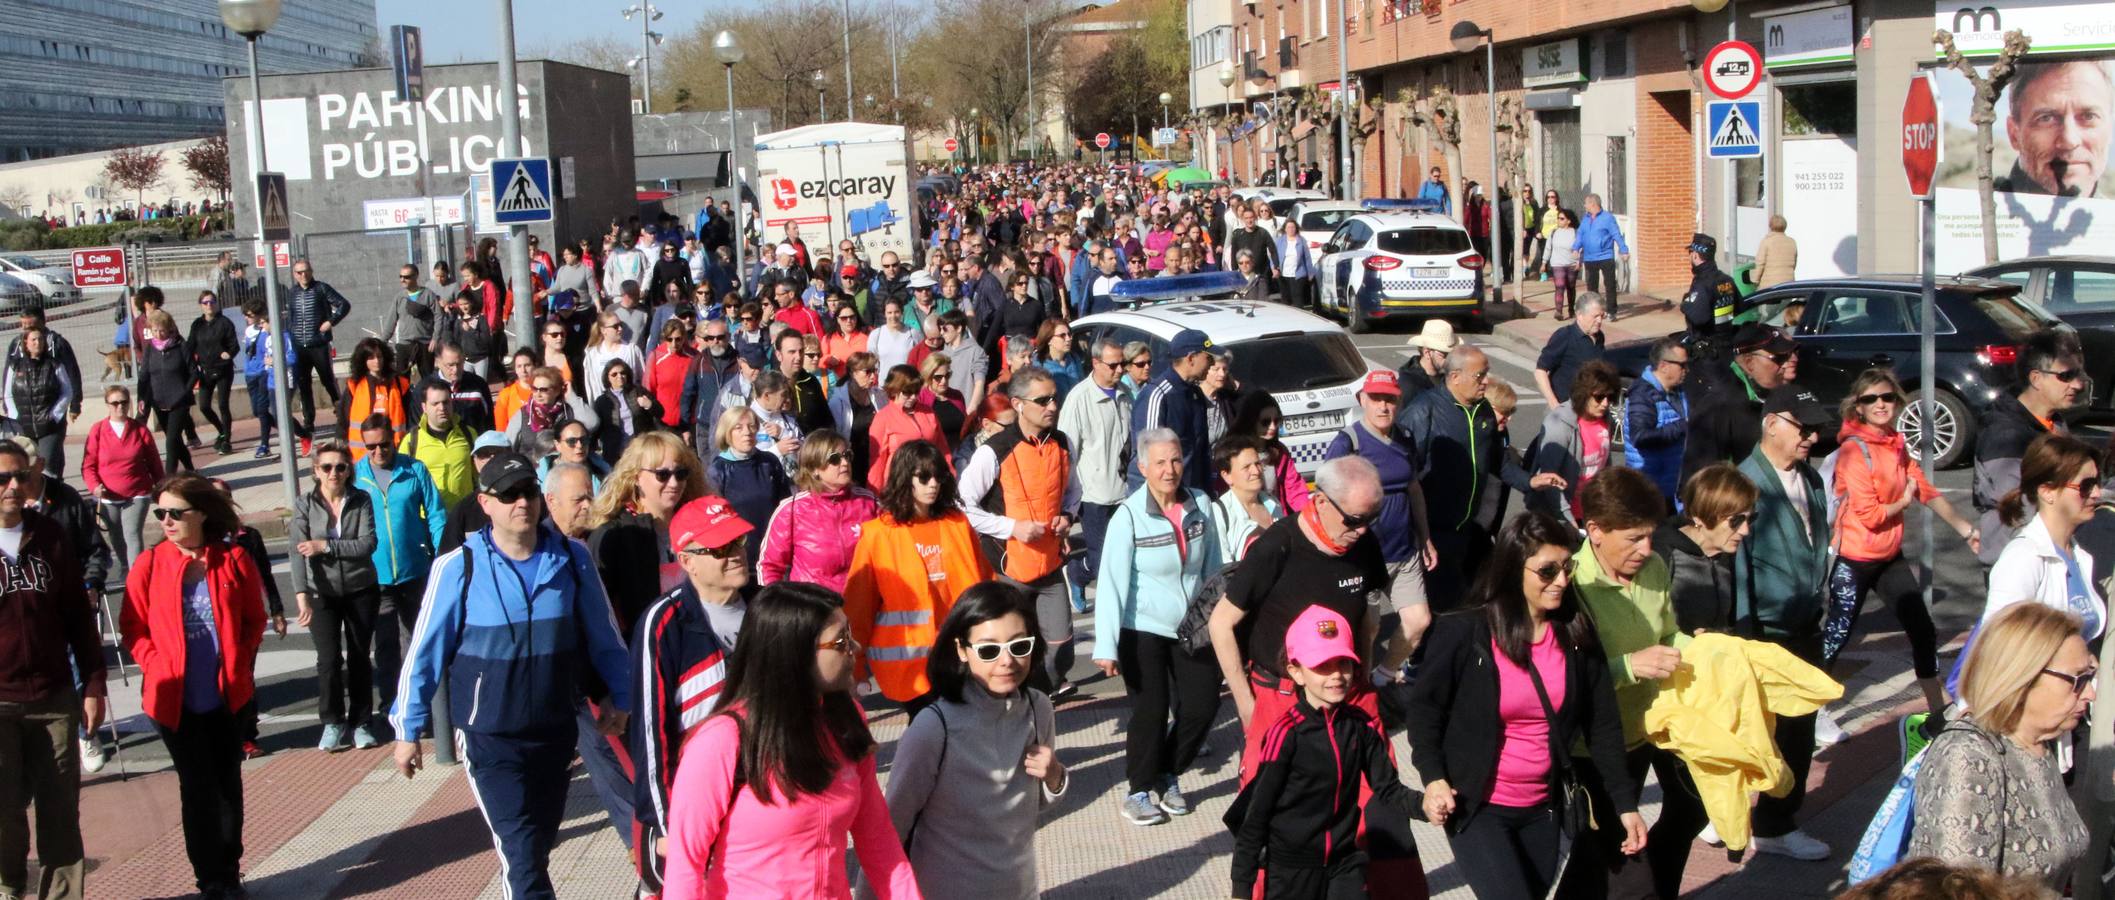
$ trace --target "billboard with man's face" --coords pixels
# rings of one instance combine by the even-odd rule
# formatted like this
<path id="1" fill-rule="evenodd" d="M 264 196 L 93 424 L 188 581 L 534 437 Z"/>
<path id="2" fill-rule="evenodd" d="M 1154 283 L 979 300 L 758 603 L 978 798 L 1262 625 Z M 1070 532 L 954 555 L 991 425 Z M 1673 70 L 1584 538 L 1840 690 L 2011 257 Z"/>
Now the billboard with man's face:
<path id="1" fill-rule="evenodd" d="M 2056 59 L 2021 62 L 2012 81 L 1998 99 L 1993 134 L 1992 168 L 2001 259 L 2060 253 L 2108 252 L 2115 244 L 2115 173 L 2110 172 L 2109 153 L 2115 137 L 2115 66 L 2105 59 Z M 1983 264 L 1982 233 L 1975 167 L 1975 129 L 1970 119 L 1973 90 L 1966 78 L 1949 68 L 1938 71 L 1944 156 L 1937 178 L 1938 256 L 1941 271 L 1958 271 Z"/>

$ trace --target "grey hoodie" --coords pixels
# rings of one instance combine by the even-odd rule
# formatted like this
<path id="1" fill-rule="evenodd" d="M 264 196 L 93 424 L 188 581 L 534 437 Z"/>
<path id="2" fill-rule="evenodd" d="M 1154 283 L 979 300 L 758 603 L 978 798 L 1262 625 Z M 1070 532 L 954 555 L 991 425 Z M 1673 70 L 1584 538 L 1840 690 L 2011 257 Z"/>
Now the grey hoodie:
<path id="1" fill-rule="evenodd" d="M 1526 500 L 1529 508 L 1549 513 L 1583 528 L 1584 522 L 1575 521 L 1570 507 L 1581 491 L 1580 475 L 1583 470 L 1583 448 L 1578 414 L 1569 404 L 1555 407 L 1547 414 L 1540 432 L 1529 446 L 1529 469 L 1533 474 L 1556 473 L 1565 480 L 1566 488 L 1544 488 L 1533 491 Z M 1604 469 L 1627 464 L 1619 447 L 1620 429 L 1615 416 L 1609 416 L 1610 433 Z"/>
<path id="2" fill-rule="evenodd" d="M 370 495 L 348 483 L 346 497 L 341 513 L 337 535 L 332 535 L 329 505 L 318 492 L 311 491 L 301 496 L 289 524 L 293 545 L 312 539 L 325 540 L 329 546 L 327 552 L 302 559 L 297 558 L 294 570 L 296 590 L 340 597 L 378 586 L 376 571 L 372 558 L 377 542 Z"/>

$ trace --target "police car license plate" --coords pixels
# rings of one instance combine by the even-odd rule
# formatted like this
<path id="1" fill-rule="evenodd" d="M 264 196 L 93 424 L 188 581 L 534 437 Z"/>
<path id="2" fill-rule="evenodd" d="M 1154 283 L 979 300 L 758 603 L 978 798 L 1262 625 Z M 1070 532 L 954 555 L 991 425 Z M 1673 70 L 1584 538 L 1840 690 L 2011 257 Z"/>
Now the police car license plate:
<path id="1" fill-rule="evenodd" d="M 1419 267 L 1413 269 L 1413 274 L 1418 277 L 1444 277 L 1450 274 L 1450 269 L 1446 267 Z"/>
<path id="2" fill-rule="evenodd" d="M 1288 436 L 1300 435 L 1333 430 L 1342 426 L 1345 417 L 1342 411 L 1305 414 L 1288 417 L 1281 422 L 1281 433 Z"/>

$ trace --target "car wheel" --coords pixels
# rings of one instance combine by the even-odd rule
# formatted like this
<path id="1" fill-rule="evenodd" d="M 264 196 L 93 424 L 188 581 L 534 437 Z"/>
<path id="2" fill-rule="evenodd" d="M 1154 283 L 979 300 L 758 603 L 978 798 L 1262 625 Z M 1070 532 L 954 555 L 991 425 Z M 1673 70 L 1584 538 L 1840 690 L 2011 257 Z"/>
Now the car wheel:
<path id="1" fill-rule="evenodd" d="M 1936 392 L 1936 412 L 1933 418 L 1937 445 L 1935 469 L 1951 468 L 1963 460 L 1972 451 L 1976 428 L 1976 422 L 1965 401 L 1949 390 L 1941 388 Z M 1927 405 L 1925 390 L 1913 394 L 1912 402 L 1904 408 L 1898 420 L 1898 429 L 1905 437 L 1909 451 L 1916 456 L 1922 453 L 1923 414 Z"/>
<path id="2" fill-rule="evenodd" d="M 1365 334 L 1370 332 L 1372 328 L 1371 324 L 1364 314 L 1363 305 L 1358 297 L 1354 296 L 1347 300 L 1347 330 L 1354 334 Z"/>

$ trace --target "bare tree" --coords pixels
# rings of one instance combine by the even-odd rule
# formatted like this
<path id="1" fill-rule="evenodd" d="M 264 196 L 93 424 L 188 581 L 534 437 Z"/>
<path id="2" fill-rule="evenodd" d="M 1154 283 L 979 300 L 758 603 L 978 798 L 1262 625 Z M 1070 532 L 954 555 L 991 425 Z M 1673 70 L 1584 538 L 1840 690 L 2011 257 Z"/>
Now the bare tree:
<path id="1" fill-rule="evenodd" d="M 1424 128 L 1430 137 L 1440 145 L 1447 173 L 1456 184 L 1457 192 L 1466 183 L 1460 179 L 1461 167 L 1461 131 L 1457 98 L 1449 87 L 1443 84 L 1434 86 L 1429 97 L 1418 98 L 1411 89 L 1399 91 L 1398 100 L 1406 106 L 1409 126 Z M 1454 204 L 1456 209 L 1462 209 L 1466 198 L 1457 197 Z"/>
<path id="2" fill-rule="evenodd" d="M 2018 59 L 2029 51 L 2031 40 L 2020 30 L 2005 32 L 2002 50 L 1989 64 L 1985 72 L 1977 72 L 1974 62 L 1965 57 L 1956 47 L 1952 33 L 1942 29 L 1935 32 L 1933 40 L 1940 48 L 1948 66 L 1963 75 L 1973 89 L 1970 119 L 1975 128 L 1976 148 L 1975 167 L 1986 265 L 1997 263 L 1999 254 L 1994 193 L 1993 150 L 1997 100 L 2014 76 Z"/>
<path id="3" fill-rule="evenodd" d="M 165 159 L 161 152 L 138 147 L 114 150 L 107 160 L 104 172 L 110 182 L 118 187 L 135 191 L 137 204 L 144 208 L 144 190 L 162 184 Z"/>
<path id="4" fill-rule="evenodd" d="M 227 144 L 224 135 L 215 135 L 186 150 L 182 156 L 182 165 L 191 175 L 190 184 L 195 189 L 213 192 L 221 203 L 225 203 L 232 187 Z"/>
<path id="5" fill-rule="evenodd" d="M 21 212 L 29 206 L 32 198 L 32 192 L 25 184 L 15 183 L 0 188 L 0 206 L 12 212 Z"/>

